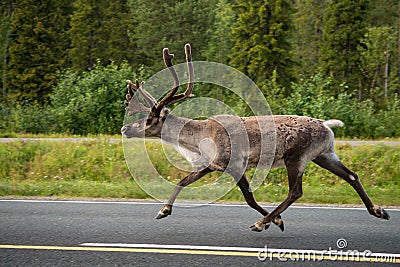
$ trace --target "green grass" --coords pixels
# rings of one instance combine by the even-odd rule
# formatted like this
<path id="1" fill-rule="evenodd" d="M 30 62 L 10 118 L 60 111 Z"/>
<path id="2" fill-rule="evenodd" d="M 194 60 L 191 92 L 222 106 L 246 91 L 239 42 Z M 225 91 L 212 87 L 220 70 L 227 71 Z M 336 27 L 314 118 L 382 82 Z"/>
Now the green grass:
<path id="1" fill-rule="evenodd" d="M 127 167 L 121 143 L 110 143 L 105 137 L 94 141 L 68 142 L 54 142 L 50 141 L 28 142 L 15 141 L 7 143 L 0 143 L 0 197 L 46 197 L 69 198 L 79 197 L 86 198 L 129 198 L 141 199 L 150 198 L 140 187 L 150 188 L 166 198 L 171 194 L 174 184 L 189 173 L 173 166 L 170 161 L 179 166 L 187 166 L 179 155 L 167 148 L 167 157 L 163 152 L 163 147 L 158 143 L 152 142 L 146 143 L 147 153 L 158 173 L 171 183 L 164 185 L 159 184 L 149 168 L 140 157 L 130 164 L 131 174 Z M 341 145 L 336 147 L 337 154 L 350 169 L 357 173 L 368 193 L 376 204 L 387 205 L 400 206 L 400 146 L 366 145 L 355 147 Z M 303 180 L 303 196 L 297 203 L 340 204 L 362 204 L 357 194 L 346 182 L 311 163 L 307 167 Z M 231 177 L 220 177 L 220 173 L 214 172 L 183 190 L 178 199 L 203 200 L 236 201 L 244 202 L 244 198 Z M 288 191 L 286 169 L 273 169 L 255 192 L 256 199 L 261 202 L 281 202 L 286 196 Z M 126 152 L 134 151 L 136 156 L 143 152 L 138 142 Z M 216 193 L 209 189 L 220 187 L 222 191 Z M 247 174 L 250 178 L 253 171 L 249 170 Z"/>
<path id="2" fill-rule="evenodd" d="M 82 136 L 83 135 L 76 135 L 59 133 L 47 134 L 43 134 L 23 133 L 5 132 L 1 132 L 3 133 L 0 133 L 0 138 L 101 138 L 99 139 L 106 138 L 112 138 L 121 139 L 121 135 L 108 135 L 104 134 L 98 135 L 94 135 L 90 134 Z"/>

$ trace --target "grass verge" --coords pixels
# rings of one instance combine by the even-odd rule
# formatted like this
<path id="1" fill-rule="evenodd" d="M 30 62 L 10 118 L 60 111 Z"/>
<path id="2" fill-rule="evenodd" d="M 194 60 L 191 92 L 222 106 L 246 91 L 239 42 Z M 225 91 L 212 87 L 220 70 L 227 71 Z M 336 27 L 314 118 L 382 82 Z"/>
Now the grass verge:
<path id="1" fill-rule="evenodd" d="M 49 197 L 72 198 L 76 197 L 91 198 L 127 198 L 142 199 L 151 198 L 141 188 L 136 181 L 148 171 L 140 167 L 131 166 L 132 176 L 126 165 L 122 145 L 117 143 L 110 143 L 106 138 L 82 142 L 53 142 L 48 140 L 36 142 L 24 142 L 16 141 L 5 143 L 0 143 L 0 197 Z M 382 205 L 400 206 L 400 146 L 366 145 L 354 147 L 347 145 L 341 145 L 336 147 L 337 154 L 347 166 L 358 174 L 368 193 L 375 203 Z M 297 202 L 302 203 L 333 204 L 362 204 L 357 194 L 346 182 L 315 165 L 310 163 L 306 170 L 303 181 L 303 197 Z M 263 202 L 280 202 L 286 197 L 288 190 L 286 172 L 284 168 L 271 170 L 268 176 L 255 192 L 256 200 Z M 148 154 L 154 166 L 161 175 L 174 184 L 180 179 L 188 173 L 173 166 L 168 159 L 180 156 L 169 154 L 168 158 L 162 153 L 163 149 L 159 143 L 150 142 L 146 145 Z M 232 183 L 232 189 L 223 196 L 219 201 L 234 201 L 245 202 L 239 189 L 233 185 L 233 180 L 228 177 L 223 182 Z M 218 178 L 220 174 L 215 172 L 194 183 L 193 187 L 222 183 Z M 212 198 L 206 186 L 204 192 L 187 198 L 193 200 Z M 172 192 L 169 188 L 167 194 Z M 185 198 L 185 193 L 180 196 Z"/>

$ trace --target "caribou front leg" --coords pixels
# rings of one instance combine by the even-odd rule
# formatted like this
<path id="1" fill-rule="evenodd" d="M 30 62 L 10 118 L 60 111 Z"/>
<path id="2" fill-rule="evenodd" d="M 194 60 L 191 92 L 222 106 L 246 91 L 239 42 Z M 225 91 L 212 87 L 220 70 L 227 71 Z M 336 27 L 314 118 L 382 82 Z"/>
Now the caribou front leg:
<path id="1" fill-rule="evenodd" d="M 243 175 L 237 183 L 242 192 L 247 204 L 252 208 L 256 210 L 262 214 L 264 216 L 268 216 L 269 212 L 262 208 L 255 200 L 248 181 L 245 175 Z M 284 225 L 283 220 L 282 220 L 280 215 L 279 215 L 273 219 L 273 223 L 277 225 L 281 230 L 282 231 L 284 231 Z"/>
<path id="2" fill-rule="evenodd" d="M 169 214 L 171 216 L 173 203 L 175 202 L 177 196 L 184 187 L 196 181 L 202 177 L 206 174 L 212 172 L 213 170 L 207 168 L 200 171 L 191 173 L 180 181 L 176 186 L 169 200 L 168 201 L 158 213 L 155 219 L 159 219 L 167 217 Z"/>

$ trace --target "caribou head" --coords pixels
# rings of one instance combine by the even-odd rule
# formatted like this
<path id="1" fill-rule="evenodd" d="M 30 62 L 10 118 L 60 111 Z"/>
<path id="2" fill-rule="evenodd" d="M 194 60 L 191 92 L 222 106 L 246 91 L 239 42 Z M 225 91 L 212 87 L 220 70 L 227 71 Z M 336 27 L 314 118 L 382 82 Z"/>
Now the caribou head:
<path id="1" fill-rule="evenodd" d="M 178 76 L 173 66 L 172 61 L 174 55 L 169 53 L 168 47 L 163 49 L 163 57 L 165 65 L 167 66 L 174 80 L 174 84 L 171 90 L 158 102 L 144 87 L 145 83 L 137 80 L 134 83 L 128 79 L 127 83 L 128 92 L 126 95 L 127 102 L 124 103 L 127 107 L 128 116 L 138 112 L 146 112 L 148 116 L 130 124 L 125 125 L 121 128 L 121 132 L 126 138 L 137 137 L 161 137 L 161 133 L 165 120 L 169 114 L 168 106 L 192 96 L 192 91 L 194 83 L 194 74 L 191 53 L 191 48 L 189 44 L 185 44 L 185 49 L 186 59 L 188 70 L 189 81 L 185 92 L 180 94 L 176 94 L 180 86 Z M 140 102 L 135 94 L 139 94 L 144 99 L 144 105 Z"/>

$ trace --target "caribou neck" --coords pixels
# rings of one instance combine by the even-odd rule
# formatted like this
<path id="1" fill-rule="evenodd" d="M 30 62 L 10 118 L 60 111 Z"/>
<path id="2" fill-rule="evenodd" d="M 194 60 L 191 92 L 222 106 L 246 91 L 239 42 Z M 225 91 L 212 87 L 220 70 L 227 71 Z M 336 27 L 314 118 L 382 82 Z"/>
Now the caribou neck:
<path id="1" fill-rule="evenodd" d="M 169 143 L 175 146 L 180 146 L 192 151 L 198 151 L 198 146 L 201 140 L 205 138 L 203 129 L 205 125 L 204 121 L 190 119 L 169 114 L 165 120 L 162 131 L 158 137 L 162 139 L 164 142 Z"/>

